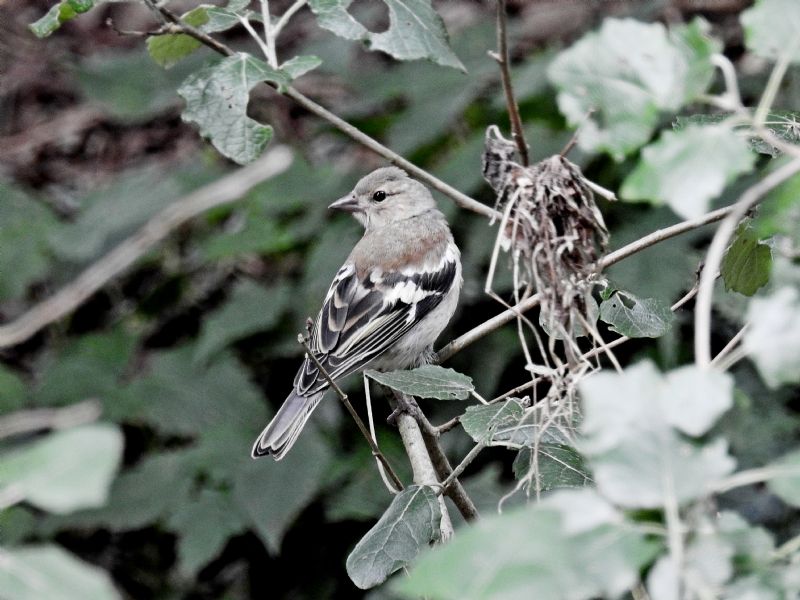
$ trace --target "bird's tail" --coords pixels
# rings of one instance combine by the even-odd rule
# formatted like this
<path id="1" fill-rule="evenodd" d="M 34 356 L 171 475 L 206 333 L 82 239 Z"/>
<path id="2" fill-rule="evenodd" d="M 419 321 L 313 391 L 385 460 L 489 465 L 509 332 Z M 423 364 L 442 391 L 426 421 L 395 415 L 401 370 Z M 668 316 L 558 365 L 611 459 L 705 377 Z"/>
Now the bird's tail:
<path id="1" fill-rule="evenodd" d="M 324 390 L 307 396 L 299 395 L 293 390 L 273 418 L 254 443 L 251 454 L 254 459 L 271 454 L 275 460 L 281 460 L 292 447 L 310 415 L 323 396 Z"/>

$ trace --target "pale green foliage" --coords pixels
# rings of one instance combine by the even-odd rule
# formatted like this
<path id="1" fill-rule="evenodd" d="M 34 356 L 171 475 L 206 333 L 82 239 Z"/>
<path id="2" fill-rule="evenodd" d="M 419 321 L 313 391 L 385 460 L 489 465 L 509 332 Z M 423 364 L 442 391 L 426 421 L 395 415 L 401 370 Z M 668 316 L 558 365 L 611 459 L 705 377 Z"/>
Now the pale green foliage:
<path id="1" fill-rule="evenodd" d="M 39 38 L 47 37 L 57 30 L 64 23 L 91 9 L 96 5 L 106 0 L 62 0 L 51 7 L 47 13 L 35 22 L 29 25 L 29 29 Z"/>
<path id="2" fill-rule="evenodd" d="M 355 584 L 362 589 L 367 589 L 382 583 L 391 574 L 407 565 L 416 558 L 417 554 L 432 542 L 439 539 L 439 523 L 441 519 L 441 512 L 435 490 L 428 486 L 411 485 L 394 497 L 391 504 L 381 518 L 359 542 L 348 557 L 346 566 L 348 574 Z"/>
<path id="3" fill-rule="evenodd" d="M 94 600 L 116 600 L 121 598 L 120 594 L 115 590 L 108 574 L 96 567 L 78 559 L 58 546 L 51 544 L 40 544 L 0 550 L 0 587 L 3 597 L 8 600 L 38 600 L 44 598 L 51 600 L 78 600 L 90 598 Z"/>
<path id="4" fill-rule="evenodd" d="M 600 304 L 600 319 L 609 324 L 612 330 L 629 337 L 660 337 L 670 330 L 674 319 L 674 315 L 666 304 L 655 298 L 649 298 L 641 299 L 628 292 L 618 290 Z"/>
<path id="5" fill-rule="evenodd" d="M 753 52 L 763 57 L 775 60 L 780 58 L 787 53 L 793 62 L 800 62 L 800 45 L 798 41 L 798 31 L 800 31 L 800 4 L 792 0 L 757 0 L 754 6 L 742 13 L 740 18 L 745 34 L 746 45 Z"/>
<path id="6" fill-rule="evenodd" d="M 794 287 L 785 286 L 764 297 L 756 297 L 751 300 L 747 314 L 747 320 L 752 324 L 745 333 L 744 344 L 749 355 L 755 363 L 765 382 L 771 387 L 776 388 L 783 384 L 800 382 L 800 292 Z"/>
<path id="7" fill-rule="evenodd" d="M 430 0 L 383 0 L 389 9 L 390 25 L 386 31 L 379 33 L 371 32 L 354 18 L 347 10 L 353 0 L 309 0 L 309 5 L 317 17 L 319 25 L 346 39 L 365 41 L 371 49 L 382 51 L 399 60 L 409 60 L 425 58 L 444 66 L 452 67 L 464 70 L 463 64 L 450 48 L 445 28 L 441 19 L 431 6 Z"/>
<path id="8" fill-rule="evenodd" d="M 724 124 L 700 126 L 690 125 L 678 131 L 664 131 L 658 141 L 644 148 L 641 161 L 625 180 L 620 191 L 621 197 L 631 200 L 644 199 L 657 203 L 664 202 L 681 217 L 688 218 L 697 217 L 708 211 L 710 201 L 719 195 L 726 185 L 742 173 L 749 171 L 753 166 L 755 157 L 748 147 L 747 141 Z"/>
<path id="9" fill-rule="evenodd" d="M 635 582 L 639 569 L 650 561 L 658 546 L 624 524 L 619 513 L 592 490 L 557 492 L 545 505 L 522 507 L 499 516 L 489 517 L 458 535 L 446 545 L 422 555 L 407 579 L 399 579 L 395 588 L 408 598 L 423 596 L 437 600 L 527 599 L 532 597 L 576 599 L 619 595 Z"/>
<path id="10" fill-rule="evenodd" d="M 80 427 L 50 434 L 43 438 L 6 452 L 0 458 L 0 490 L 17 495 L 20 499 L 49 512 L 68 513 L 79 508 L 101 506 L 106 502 L 110 483 L 120 463 L 122 451 L 122 435 L 114 425 L 98 424 Z"/>
<path id="11" fill-rule="evenodd" d="M 147 39 L 147 48 L 152 59 L 164 68 L 169 68 L 199 48 L 201 44 L 197 39 L 185 34 L 166 34 L 168 35 L 153 36 Z M 209 17 L 207 11 L 210 5 L 201 5 L 181 15 L 181 19 L 188 24 L 195 27 L 199 27 L 207 23 Z"/>
<path id="12" fill-rule="evenodd" d="M 588 150 L 607 152 L 619 161 L 648 140 L 662 111 L 674 111 L 703 92 L 711 81 L 713 69 L 707 58 L 719 48 L 719 43 L 706 36 L 707 24 L 700 19 L 668 32 L 660 23 L 647 24 L 632 20 L 606 19 L 598 32 L 588 34 L 569 49 L 563 52 L 552 62 L 548 71 L 549 79 L 559 88 L 558 105 L 573 126 L 581 125 L 580 146 Z M 598 111 L 592 116 L 586 117 L 590 110 Z"/>
<path id="13" fill-rule="evenodd" d="M 404 393 L 422 398 L 433 398 L 441 400 L 465 400 L 474 389 L 471 378 L 453 370 L 435 365 L 425 365 L 415 369 L 404 371 L 382 372 L 371 370 L 366 371 L 367 376 L 381 384 Z"/>
<path id="14" fill-rule="evenodd" d="M 201 135 L 208 138 L 223 155 L 241 164 L 249 163 L 259 156 L 272 137 L 272 128 L 248 117 L 246 113 L 250 90 L 257 84 L 264 81 L 270 81 L 280 86 L 289 84 L 287 76 L 248 54 L 240 53 L 227 58 L 190 76 L 177 92 L 186 100 L 186 107 L 182 115 L 184 120 L 195 124 L 199 127 Z"/>

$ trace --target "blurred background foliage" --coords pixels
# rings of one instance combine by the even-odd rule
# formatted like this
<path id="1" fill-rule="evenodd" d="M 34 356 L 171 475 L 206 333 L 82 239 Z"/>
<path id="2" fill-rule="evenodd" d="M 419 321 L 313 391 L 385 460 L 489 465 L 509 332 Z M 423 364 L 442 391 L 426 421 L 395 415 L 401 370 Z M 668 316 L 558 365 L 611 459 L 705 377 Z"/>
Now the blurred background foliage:
<path id="1" fill-rule="evenodd" d="M 274 124 L 276 141 L 292 146 L 297 156 L 289 171 L 259 186 L 233 206 L 214 210 L 186 225 L 66 319 L 0 355 L 0 414 L 23 409 L 66 407 L 94 399 L 101 409 L 100 425 L 122 434 L 107 450 L 112 471 L 118 453 L 119 472 L 103 505 L 76 510 L 54 510 L 30 500 L 0 512 L 0 544 L 11 546 L 53 543 L 109 573 L 118 591 L 130 598 L 355 598 L 361 595 L 345 575 L 345 556 L 389 504 L 368 449 L 336 401 L 329 397 L 284 462 L 252 461 L 251 443 L 287 393 L 301 352 L 295 337 L 315 313 L 333 275 L 361 233 L 348 217 L 329 215 L 325 207 L 383 161 L 264 86 L 252 93 L 250 116 Z M 25 28 L 49 9 L 50 0 L 22 0 L 0 3 L 0 318 L 9 321 L 68 281 L 174 199 L 234 169 L 180 119 L 179 83 L 212 56 L 205 47 L 168 71 L 152 63 L 140 38 L 119 35 L 104 24 L 110 16 L 121 29 L 145 30 L 152 24 L 146 10 L 134 4 L 107 4 L 65 25 L 57 35 L 38 41 Z M 301 91 L 459 189 L 490 204 L 494 200 L 479 171 L 485 126 L 508 123 L 496 64 L 486 53 L 495 47 L 492 2 L 436 1 L 467 74 L 424 62 L 398 63 L 320 30 L 309 13 L 298 13 L 282 38 L 282 55 L 316 54 L 324 64 L 295 83 Z M 558 110 L 545 70 L 559 51 L 610 16 L 674 22 L 703 15 L 740 69 L 742 93 L 751 102 L 764 87 L 769 65 L 744 53 L 738 13 L 750 3 L 743 0 L 563 2 L 550 0 L 508 1 L 514 85 L 535 159 L 559 152 L 573 135 Z M 800 442 L 800 395 L 795 387 L 769 395 L 753 369 L 744 363 L 734 371 L 741 395 L 721 424 L 740 466 L 762 465 Z M 710 230 L 700 229 L 644 251 L 609 269 L 611 280 L 627 290 L 671 303 L 692 286 Z M 464 332 L 501 310 L 481 292 L 494 237 L 485 220 L 439 198 L 463 253 L 465 286 L 458 311 L 442 341 Z M 483 397 L 492 397 L 527 380 L 515 332 L 507 325 L 455 357 L 448 366 L 470 375 Z M 514 485 L 513 454 L 496 448 L 485 451 L 466 473 L 465 486 L 486 513 Z M 725 494 L 720 501 L 785 539 L 800 532 L 796 513 L 760 486 Z M 611 231 L 612 250 L 678 219 L 668 208 L 602 201 L 600 205 Z M 633 340 L 615 352 L 624 363 L 647 356 L 666 369 L 691 357 L 690 312 L 679 312 L 673 331 L 658 340 Z M 633 168 L 636 156 L 620 161 L 575 150 L 570 156 L 592 180 L 614 191 Z M 718 290 L 714 344 L 719 349 L 741 326 L 744 304 L 735 294 Z M 380 445 L 408 479 L 409 470 L 395 429 L 380 425 Z M 800 107 L 800 70 L 791 67 L 774 107 Z M 382 3 L 356 0 L 352 10 L 379 31 L 388 20 Z M 442 439 L 452 457 L 465 455 L 472 442 L 460 429 Z M 448 419 L 458 407 L 428 401 L 424 408 L 435 423 Z M 715 202 L 728 205 L 754 178 L 732 184 Z M 229 44 L 250 48 L 250 39 L 237 28 L 222 35 Z M 387 404 L 377 402 L 379 424 L 389 413 Z M 170 4 L 179 12 L 194 4 L 177 0 Z M 509 282 L 500 280 L 494 289 L 507 292 Z M 381 590 L 366 595 L 373 599 L 389 597 Z M 278 13 L 291 3 L 274 1 Z M 357 396 L 360 381 L 347 382 Z M 49 554 L 36 560 L 63 560 Z"/>

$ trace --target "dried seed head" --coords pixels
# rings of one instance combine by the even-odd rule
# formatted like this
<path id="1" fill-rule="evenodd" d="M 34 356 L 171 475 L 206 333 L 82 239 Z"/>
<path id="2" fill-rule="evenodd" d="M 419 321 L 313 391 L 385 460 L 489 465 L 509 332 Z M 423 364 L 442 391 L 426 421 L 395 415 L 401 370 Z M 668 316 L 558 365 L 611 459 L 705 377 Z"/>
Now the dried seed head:
<path id="1" fill-rule="evenodd" d="M 578 166 L 561 155 L 555 155 L 526 168 L 514 162 L 514 143 L 503 138 L 496 126 L 487 129 L 483 166 L 484 175 L 497 194 L 497 207 L 504 217 L 498 235 L 502 236 L 501 247 L 510 249 L 515 273 L 521 273 L 521 278 L 514 283 L 520 287 L 532 282 L 541 297 L 542 319 L 551 335 L 573 337 L 580 329 L 577 325 L 583 320 L 591 320 L 590 302 L 591 280 L 596 273 L 597 260 L 606 247 L 608 233 L 592 192 Z"/>

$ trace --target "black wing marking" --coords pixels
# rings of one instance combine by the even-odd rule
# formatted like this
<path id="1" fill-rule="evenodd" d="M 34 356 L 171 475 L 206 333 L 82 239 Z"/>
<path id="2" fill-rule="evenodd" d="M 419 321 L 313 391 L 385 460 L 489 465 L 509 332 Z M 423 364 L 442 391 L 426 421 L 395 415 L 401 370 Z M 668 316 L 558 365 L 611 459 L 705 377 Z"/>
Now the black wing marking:
<path id="1" fill-rule="evenodd" d="M 311 334 L 311 350 L 332 378 L 339 379 L 359 369 L 383 353 L 434 309 L 451 289 L 458 273 L 455 259 L 446 261 L 438 271 L 417 273 L 392 272 L 377 275 L 369 273 L 360 281 L 353 265 L 345 265 L 334 278 Z M 328 384 L 313 362 L 307 357 L 293 382 L 299 394 L 310 394 L 325 388 Z"/>

